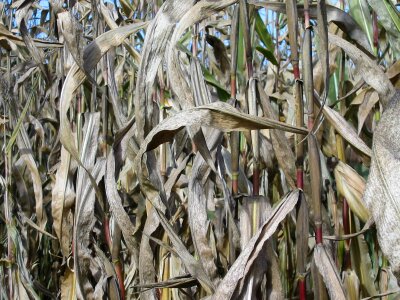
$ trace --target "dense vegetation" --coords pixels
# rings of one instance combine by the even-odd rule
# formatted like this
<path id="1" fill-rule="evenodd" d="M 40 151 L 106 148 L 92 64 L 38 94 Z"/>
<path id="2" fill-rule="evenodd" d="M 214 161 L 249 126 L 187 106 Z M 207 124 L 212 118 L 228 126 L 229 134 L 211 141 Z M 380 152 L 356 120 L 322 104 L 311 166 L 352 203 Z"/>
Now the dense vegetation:
<path id="1" fill-rule="evenodd" d="M 0 3 L 0 118 L 2 155 L 0 159 L 0 299 L 369 299 L 375 297 L 398 300 L 400 271 L 400 133 L 400 97 L 395 90 L 400 84 L 400 19 L 396 3 L 391 0 L 287 1 L 201 0 L 122 0 L 6 1 Z"/>

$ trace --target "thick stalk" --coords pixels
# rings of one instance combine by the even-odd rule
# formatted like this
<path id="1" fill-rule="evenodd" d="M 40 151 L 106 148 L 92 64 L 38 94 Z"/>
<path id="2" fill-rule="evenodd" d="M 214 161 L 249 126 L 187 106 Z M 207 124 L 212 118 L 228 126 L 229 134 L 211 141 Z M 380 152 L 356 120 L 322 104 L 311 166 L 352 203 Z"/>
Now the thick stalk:
<path id="1" fill-rule="evenodd" d="M 288 22 L 289 38 L 291 54 L 291 61 L 293 69 L 295 83 L 294 90 L 294 94 L 296 109 L 296 124 L 299 128 L 304 126 L 304 111 L 302 93 L 302 88 L 300 78 L 298 43 L 298 17 L 296 0 L 287 0 L 286 5 L 287 16 Z M 303 195 L 297 207 L 296 234 L 296 249 L 297 255 L 296 268 L 298 279 L 299 300 L 305 300 L 307 292 L 306 287 L 306 270 L 308 243 L 308 210 L 304 195 Z M 304 187 L 303 170 L 304 154 L 304 143 L 300 143 L 304 137 L 301 135 L 296 135 L 295 145 L 296 165 L 296 186 L 303 191 Z"/>
<path id="2" fill-rule="evenodd" d="M 309 164 L 310 172 L 311 194 L 314 217 L 315 241 L 317 245 L 323 245 L 321 206 L 321 193 L 320 189 L 321 183 L 321 174 L 319 152 L 318 142 L 313 132 L 308 135 L 308 142 Z M 309 0 L 304 0 L 304 7 L 305 31 L 303 43 L 303 63 L 304 85 L 304 90 L 307 102 L 308 128 L 311 132 L 315 121 L 314 98 L 313 73 L 312 56 L 312 39 L 311 35 L 312 27 L 310 23 L 309 6 Z M 318 295 L 318 297 L 324 297 L 326 294 L 326 290 L 323 286 L 323 280 L 321 275 L 318 271 L 314 276 L 314 295 Z"/>
<path id="3" fill-rule="evenodd" d="M 309 0 L 304 0 L 304 7 L 305 29 L 305 35 L 303 43 L 304 76 L 305 94 L 308 106 L 308 128 L 312 130 L 315 119 L 314 104 L 313 99 L 314 95 L 313 78 L 312 53 L 312 43 L 311 32 L 312 28 L 310 23 L 309 6 Z M 314 135 L 310 133 L 308 140 L 308 145 L 310 169 L 311 189 L 312 199 L 314 211 L 315 233 L 316 244 L 322 244 L 322 221 L 321 214 L 320 191 L 320 169 L 319 152 L 316 139 Z"/>

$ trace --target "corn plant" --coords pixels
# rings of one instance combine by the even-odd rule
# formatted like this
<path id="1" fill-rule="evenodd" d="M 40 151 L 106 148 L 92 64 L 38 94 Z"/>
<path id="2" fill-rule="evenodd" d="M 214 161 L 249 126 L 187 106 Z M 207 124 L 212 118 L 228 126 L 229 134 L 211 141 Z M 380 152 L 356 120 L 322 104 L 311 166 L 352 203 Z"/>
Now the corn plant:
<path id="1" fill-rule="evenodd" d="M 6 0 L 0 3 L 0 93 L 1 163 L 0 184 L 0 299 L 398 299 L 400 276 L 400 133 L 400 62 L 400 17 L 397 2 L 390 0 L 289 0 L 283 1 L 245 0 L 122 0 L 116 1 L 90 0 Z"/>

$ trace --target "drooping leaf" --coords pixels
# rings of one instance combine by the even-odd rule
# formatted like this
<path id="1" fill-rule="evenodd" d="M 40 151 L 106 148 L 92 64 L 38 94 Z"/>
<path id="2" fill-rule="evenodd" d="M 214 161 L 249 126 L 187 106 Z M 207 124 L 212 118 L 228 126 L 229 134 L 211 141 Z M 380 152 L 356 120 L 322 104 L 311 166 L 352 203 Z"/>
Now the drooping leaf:
<path id="1" fill-rule="evenodd" d="M 366 35 L 351 16 L 347 13 L 334 6 L 330 5 L 326 5 L 327 21 L 329 23 L 334 23 L 341 29 L 348 34 L 351 39 L 356 42 L 366 50 L 370 51 L 371 47 L 369 43 Z M 285 4 L 277 2 L 264 1 L 251 0 L 249 3 L 269 9 L 285 13 Z M 309 7 L 310 18 L 317 18 L 317 5 L 312 3 Z M 303 5 L 298 5 L 298 13 L 303 15 L 304 11 Z"/>
<path id="2" fill-rule="evenodd" d="M 258 51 L 273 64 L 277 66 L 278 64 L 274 55 L 273 52 L 272 52 L 267 49 L 260 46 L 257 46 L 256 49 Z"/>
<path id="3" fill-rule="evenodd" d="M 344 300 L 348 298 L 346 298 L 346 294 L 339 275 L 334 261 L 327 251 L 324 245 L 318 243 L 314 250 L 314 257 L 316 265 L 319 271 L 322 276 L 328 290 L 331 299 L 340 299 Z"/>
<path id="4" fill-rule="evenodd" d="M 299 190 L 294 190 L 283 198 L 281 202 L 274 208 L 270 216 L 263 224 L 251 240 L 250 240 L 217 288 L 216 292 L 212 297 L 212 299 L 229 299 L 234 292 L 241 280 L 246 276 L 247 272 L 270 237 L 275 231 L 279 224 L 294 207 L 298 200 L 299 196 Z"/>
<path id="5" fill-rule="evenodd" d="M 397 273 L 397 278 L 400 279 L 400 236 L 397 229 L 400 225 L 400 193 L 398 181 L 399 176 L 400 164 L 399 158 L 397 153 L 400 151 L 400 145 L 398 137 L 398 133 L 400 129 L 400 125 L 398 116 L 400 112 L 400 94 L 397 92 L 389 103 L 374 133 L 372 152 L 372 159 L 370 171 L 363 199 L 375 220 L 378 233 L 378 240 L 382 250 L 391 264 L 393 271 Z"/>
<path id="6" fill-rule="evenodd" d="M 356 47 L 347 41 L 333 34 L 329 34 L 329 41 L 339 47 L 342 48 L 353 61 L 356 66 L 356 71 L 364 80 L 368 84 L 377 91 L 384 106 L 385 106 L 394 94 L 395 91 L 393 86 L 387 76 L 379 66 L 368 56 Z"/>
<path id="7" fill-rule="evenodd" d="M 329 122 L 335 129 L 343 138 L 357 149 L 371 158 L 371 154 L 372 156 L 371 150 L 365 143 L 357 134 L 354 128 L 350 125 L 346 119 L 345 119 L 336 111 L 325 105 L 323 111 L 326 118 Z"/>

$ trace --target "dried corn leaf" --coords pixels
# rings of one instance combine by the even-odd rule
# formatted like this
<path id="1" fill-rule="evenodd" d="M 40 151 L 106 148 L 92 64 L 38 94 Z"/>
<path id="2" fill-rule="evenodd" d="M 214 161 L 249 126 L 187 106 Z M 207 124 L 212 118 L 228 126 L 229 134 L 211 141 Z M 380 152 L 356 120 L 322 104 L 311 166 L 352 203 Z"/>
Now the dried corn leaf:
<path id="1" fill-rule="evenodd" d="M 189 252 L 179 237 L 175 232 L 163 213 L 158 210 L 156 210 L 159 219 L 164 229 L 167 233 L 173 245 L 177 255 L 181 258 L 186 268 L 191 274 L 193 277 L 198 279 L 201 284 L 208 293 L 212 293 L 215 289 L 213 284 L 208 277 L 203 267 Z"/>
<path id="2" fill-rule="evenodd" d="M 187 28 L 215 13 L 236 2 L 238 0 L 221 0 L 215 1 L 205 0 L 197 3 L 182 16 L 171 38 L 171 42 L 167 54 L 167 63 L 168 67 L 167 71 L 171 84 L 172 89 L 177 96 L 178 100 L 183 108 L 186 109 L 194 106 L 194 102 L 189 83 L 183 74 L 176 46 L 179 40 Z"/>
<path id="3" fill-rule="evenodd" d="M 22 38 L 13 34 L 9 31 L 7 29 L 3 24 L 0 24 L 0 41 L 5 40 L 9 41 L 18 46 L 26 47 L 26 46 Z M 63 44 L 55 42 L 51 42 L 43 40 L 35 39 L 32 40 L 37 48 L 62 48 Z"/>
<path id="4" fill-rule="evenodd" d="M 75 193 L 73 184 L 69 174 L 70 170 L 70 154 L 62 145 L 61 150 L 61 159 L 59 167 L 56 174 L 56 178 L 54 186 L 52 192 L 52 203 L 51 203 L 53 222 L 53 227 L 56 234 L 60 241 L 61 249 L 64 256 L 68 258 L 70 245 L 69 230 L 65 233 L 64 230 L 63 221 L 67 212 L 71 209 L 74 203 L 75 197 Z"/>
<path id="5" fill-rule="evenodd" d="M 364 99 L 364 100 L 359 107 L 357 115 L 358 117 L 358 133 L 360 133 L 366 119 L 370 113 L 372 109 L 379 100 L 379 97 L 377 93 L 378 92 L 372 91 L 372 93 L 367 93 Z"/>
<path id="6" fill-rule="evenodd" d="M 345 291 L 338 273 L 335 263 L 330 256 L 325 248 L 322 244 L 315 245 L 314 253 L 314 257 L 316 265 L 319 271 L 322 276 L 328 290 L 331 299 L 338 299 L 347 300 Z"/>
<path id="7" fill-rule="evenodd" d="M 130 35 L 146 26 L 146 23 L 141 22 L 108 31 L 97 38 L 85 48 L 83 56 L 83 64 L 84 70 L 81 70 L 77 64 L 75 63 L 68 73 L 61 92 L 60 101 L 60 140 L 63 145 L 69 152 L 73 158 L 77 161 L 79 165 L 85 169 L 84 165 L 80 159 L 77 148 L 75 144 L 74 139 L 67 114 L 75 91 L 83 82 L 85 78 L 85 73 L 89 73 L 96 65 L 101 58 L 111 47 L 115 47 L 119 45 Z M 90 182 L 95 188 L 97 196 L 102 200 L 102 194 L 88 170 L 86 170 L 89 176 Z"/>
<path id="8" fill-rule="evenodd" d="M 324 106 L 323 111 L 325 116 L 328 121 L 343 138 L 357 149 L 371 158 L 372 153 L 371 150 L 365 143 L 357 134 L 354 128 L 349 124 L 347 120 L 343 117 L 336 111 L 332 109 L 328 106 Z"/>
<path id="9" fill-rule="evenodd" d="M 384 106 L 386 106 L 391 98 L 394 94 L 395 90 L 392 84 L 387 76 L 375 61 L 374 61 L 367 55 L 355 46 L 350 43 L 342 38 L 338 36 L 333 34 L 329 34 L 329 41 L 339 47 L 343 49 L 352 60 L 356 66 L 355 70 L 364 80 L 368 84 L 378 92 L 381 101 Z"/>
<path id="10" fill-rule="evenodd" d="M 370 215 L 368 210 L 365 204 L 362 199 L 363 194 L 365 189 L 365 180 L 352 168 L 348 165 L 340 161 L 339 162 L 334 171 L 336 183 L 339 193 L 346 198 L 348 204 L 355 215 L 361 220 L 365 222 L 369 219 Z"/>
<path id="11" fill-rule="evenodd" d="M 173 28 L 186 12 L 194 5 L 195 1 L 191 0 L 187 1 L 173 0 L 167 0 L 161 7 L 156 16 L 152 21 L 147 30 L 146 36 L 142 52 L 142 63 L 140 64 L 134 101 L 138 138 L 140 143 L 152 128 L 152 114 L 153 109 L 152 90 L 151 88 L 154 82 L 160 64 L 165 52 L 167 43 L 171 41 L 171 37 Z"/>
<path id="12" fill-rule="evenodd" d="M 280 166 L 285 174 L 287 182 L 291 188 L 295 188 L 295 168 L 296 166 L 295 161 L 295 157 L 288 140 L 286 137 L 284 132 L 277 130 L 271 130 L 271 137 L 272 143 L 276 157 Z M 260 96 L 260 102 L 265 116 L 273 120 L 277 120 L 278 119 L 269 101 L 269 98 L 262 87 L 260 82 L 258 82 L 258 89 Z"/>
<path id="13" fill-rule="evenodd" d="M 115 177 L 116 170 L 115 169 L 115 161 L 114 152 L 115 151 L 111 150 L 107 158 L 107 164 L 105 178 L 105 185 L 106 189 L 107 199 L 110 205 L 110 209 L 114 216 L 122 232 L 126 243 L 128 248 L 132 253 L 136 252 L 135 242 L 133 238 L 133 231 L 134 227 L 127 213 L 126 213 L 122 204 L 122 200 L 118 192 L 117 185 Z"/>
<path id="14" fill-rule="evenodd" d="M 268 240 L 275 231 L 279 224 L 295 206 L 299 198 L 300 190 L 295 190 L 285 196 L 285 197 L 273 210 L 270 216 L 263 224 L 252 239 L 251 239 L 219 285 L 215 293 L 212 297 L 212 299 L 230 299 L 232 295 L 242 279 L 246 278 L 249 270 Z"/>
<path id="15" fill-rule="evenodd" d="M 326 5 L 327 22 L 336 24 L 339 28 L 343 30 L 352 40 L 356 42 L 366 50 L 371 52 L 371 47 L 367 37 L 363 31 L 349 14 L 342 10 L 334 6 L 330 5 Z M 285 5 L 284 3 L 265 1 L 261 1 L 251 0 L 249 2 L 257 6 L 262 6 L 268 9 L 275 10 L 280 12 L 285 13 Z M 309 9 L 310 17 L 317 18 L 318 13 L 317 4 L 309 5 Z M 298 13 L 303 15 L 304 11 L 303 5 L 298 5 Z"/>
<path id="16" fill-rule="evenodd" d="M 205 161 L 202 156 L 196 156 L 193 164 L 191 177 L 189 183 L 188 206 L 188 220 L 195 249 L 198 254 L 203 267 L 210 279 L 217 286 L 218 281 L 217 272 L 217 267 L 215 261 L 216 260 L 214 247 L 209 242 L 208 228 L 210 224 L 207 213 L 207 199 L 211 199 L 213 194 L 212 183 L 207 180 L 210 171 L 210 167 Z M 215 153 L 215 151 L 222 138 L 222 133 L 217 130 L 210 130 L 209 134 L 207 137 L 208 144 L 207 146 L 211 153 Z"/>
<path id="17" fill-rule="evenodd" d="M 398 136 L 400 129 L 400 120 L 398 117 L 400 114 L 400 94 L 398 91 L 391 100 L 378 125 L 374 133 L 373 144 L 372 150 L 373 154 L 370 172 L 363 198 L 375 221 L 378 233 L 378 240 L 383 252 L 387 257 L 398 279 L 400 279 L 400 235 L 398 229 L 400 226 L 400 186 L 398 182 L 400 175 L 400 162 L 398 154 L 400 150 L 400 140 Z"/>
<path id="18" fill-rule="evenodd" d="M 360 299 L 360 294 L 359 290 L 360 286 L 360 282 L 355 272 L 351 270 L 348 270 L 343 272 L 343 278 L 344 286 L 346 290 L 347 294 L 347 299 L 350 300 L 356 300 Z"/>
<path id="19" fill-rule="evenodd" d="M 231 106 L 222 102 L 217 102 L 186 110 L 179 112 L 173 116 L 168 118 L 163 121 L 149 133 L 145 140 L 142 144 L 139 152 L 135 160 L 135 165 L 138 166 L 142 156 L 146 152 L 155 148 L 161 144 L 170 141 L 175 134 L 184 127 L 189 126 L 198 125 L 210 127 L 226 131 L 256 129 L 265 129 L 270 128 L 289 131 L 294 133 L 307 134 L 307 130 L 269 119 L 253 116 L 239 112 Z"/>

